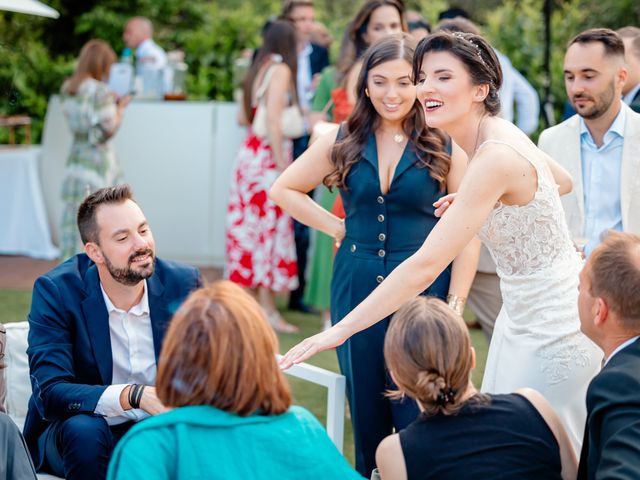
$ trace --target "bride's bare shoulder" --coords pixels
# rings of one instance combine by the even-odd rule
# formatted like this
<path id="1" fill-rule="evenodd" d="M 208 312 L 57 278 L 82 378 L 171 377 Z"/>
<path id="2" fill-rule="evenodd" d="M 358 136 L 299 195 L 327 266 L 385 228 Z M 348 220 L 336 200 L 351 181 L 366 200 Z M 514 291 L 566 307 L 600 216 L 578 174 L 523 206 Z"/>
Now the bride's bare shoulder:
<path id="1" fill-rule="evenodd" d="M 504 169 L 508 171 L 513 168 L 515 163 L 513 159 L 517 152 L 515 148 L 506 141 L 490 139 L 484 142 L 478 147 L 475 154 L 473 155 L 471 165 L 474 163 L 485 168 L 490 168 L 493 170 L 500 170 Z"/>

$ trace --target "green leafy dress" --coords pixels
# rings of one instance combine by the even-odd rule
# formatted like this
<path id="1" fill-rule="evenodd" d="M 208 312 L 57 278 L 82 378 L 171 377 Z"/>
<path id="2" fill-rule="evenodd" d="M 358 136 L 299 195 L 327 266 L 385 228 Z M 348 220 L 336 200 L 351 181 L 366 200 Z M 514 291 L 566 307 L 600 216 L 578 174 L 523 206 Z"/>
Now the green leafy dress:
<path id="1" fill-rule="evenodd" d="M 73 141 L 66 164 L 64 178 L 62 184 L 62 197 L 63 205 L 60 248 L 62 261 L 83 250 L 76 222 L 78 207 L 87 195 L 101 188 L 117 184 L 123 177 L 110 139 L 117 129 L 117 105 L 107 85 L 90 77 L 81 83 L 75 96 L 64 93 L 64 86 L 61 96 L 63 111 L 73 135 Z"/>

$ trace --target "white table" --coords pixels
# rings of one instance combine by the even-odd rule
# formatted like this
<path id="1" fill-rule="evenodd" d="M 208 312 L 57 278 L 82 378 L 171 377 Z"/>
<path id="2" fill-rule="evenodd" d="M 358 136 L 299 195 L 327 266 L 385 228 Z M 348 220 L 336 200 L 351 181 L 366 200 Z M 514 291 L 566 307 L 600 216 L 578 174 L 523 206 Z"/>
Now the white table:
<path id="1" fill-rule="evenodd" d="M 133 101 L 126 109 L 123 122 L 114 139 L 115 150 L 124 174 L 125 181 L 130 184 L 153 230 L 159 256 L 194 264 L 222 267 L 225 260 L 224 242 L 226 213 L 229 185 L 237 151 L 246 132 L 236 122 L 237 105 L 226 102 L 159 102 Z M 49 101 L 43 137 L 43 157 L 41 176 L 48 217 L 54 238 L 58 238 L 58 226 L 61 213 L 60 186 L 72 137 L 63 115 L 59 98 L 55 95 Z"/>
<path id="2" fill-rule="evenodd" d="M 0 254 L 23 255 L 45 259 L 55 259 L 58 255 L 58 249 L 53 245 L 39 178 L 39 163 L 41 155 L 40 147 L 26 147 L 0 147 Z"/>

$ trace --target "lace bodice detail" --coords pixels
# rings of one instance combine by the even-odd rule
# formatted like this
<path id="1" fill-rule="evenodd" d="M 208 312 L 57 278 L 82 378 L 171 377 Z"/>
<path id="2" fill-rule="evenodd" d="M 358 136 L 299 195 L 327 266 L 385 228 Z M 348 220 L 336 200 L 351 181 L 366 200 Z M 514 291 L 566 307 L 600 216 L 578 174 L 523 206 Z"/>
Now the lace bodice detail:
<path id="1" fill-rule="evenodd" d="M 478 235 L 491 253 L 497 266 L 498 273 L 502 276 L 527 275 L 544 270 L 576 256 L 565 219 L 556 184 L 547 169 L 537 160 L 523 154 L 514 146 L 504 142 L 489 140 L 481 145 L 479 149 L 489 142 L 508 146 L 518 155 L 528 160 L 535 168 L 538 186 L 534 198 L 524 206 L 506 205 L 498 202 L 480 230 Z"/>

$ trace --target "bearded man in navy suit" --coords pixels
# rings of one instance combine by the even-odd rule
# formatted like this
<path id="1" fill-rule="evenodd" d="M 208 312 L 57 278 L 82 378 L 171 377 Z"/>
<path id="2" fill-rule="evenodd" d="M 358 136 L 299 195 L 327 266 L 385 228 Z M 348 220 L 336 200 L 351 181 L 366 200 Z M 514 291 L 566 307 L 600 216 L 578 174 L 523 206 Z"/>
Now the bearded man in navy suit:
<path id="1" fill-rule="evenodd" d="M 587 392 L 587 420 L 578 474 L 578 479 L 640 479 L 640 260 L 640 236 L 611 231 L 600 245 L 593 251 L 580 275 L 579 311 L 582 331 L 604 351 L 604 362 L 602 370 L 592 381 Z"/>
<path id="2" fill-rule="evenodd" d="M 78 209 L 78 225 L 86 253 L 75 255 L 35 281 L 29 321 L 28 354 L 33 394 L 29 402 L 24 434 L 37 469 L 70 479 L 84 478 L 105 479 L 110 457 L 115 444 L 136 421 L 166 411 L 156 396 L 155 385 L 157 362 L 165 332 L 172 315 L 187 295 L 201 284 L 200 274 L 195 268 L 155 258 L 155 241 L 146 219 L 126 184 L 99 190 L 87 197 Z"/>

